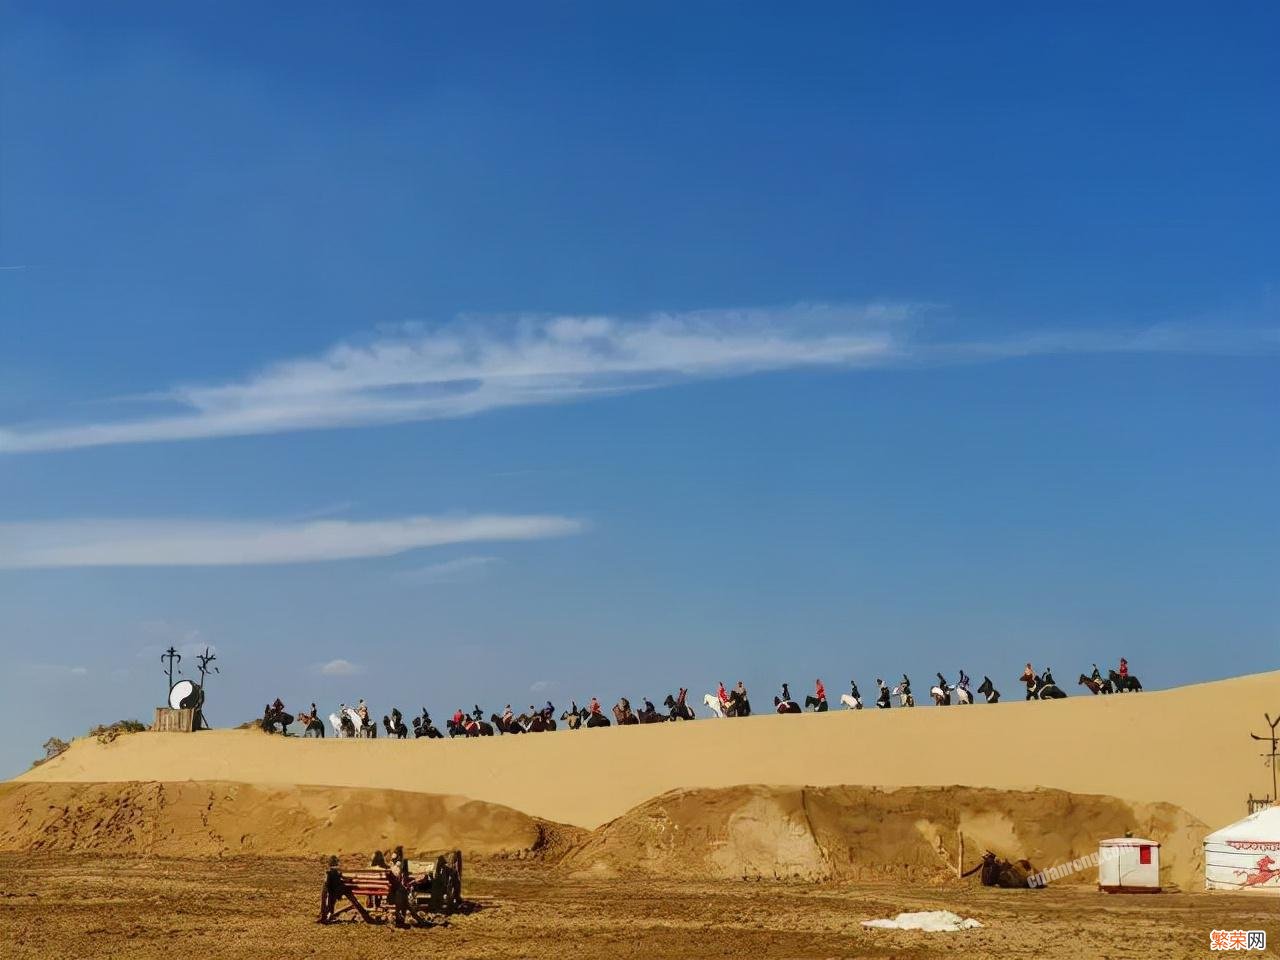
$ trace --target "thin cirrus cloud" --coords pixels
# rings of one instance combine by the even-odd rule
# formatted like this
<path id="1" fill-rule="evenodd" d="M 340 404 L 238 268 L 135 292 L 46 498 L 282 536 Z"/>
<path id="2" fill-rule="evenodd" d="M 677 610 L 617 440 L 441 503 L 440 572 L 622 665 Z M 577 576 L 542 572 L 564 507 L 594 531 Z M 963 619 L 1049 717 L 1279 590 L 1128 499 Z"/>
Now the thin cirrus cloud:
<path id="1" fill-rule="evenodd" d="M 606 316 L 520 317 L 497 322 L 466 318 L 430 330 L 414 324 L 365 345 L 339 344 L 322 355 L 282 361 L 244 379 L 214 385 L 183 385 L 145 398 L 170 408 L 145 417 L 59 425 L 0 428 L 0 452 L 19 453 L 95 446 L 258 434 L 471 416 L 499 408 L 566 402 L 600 394 L 640 390 L 681 381 L 819 365 L 868 366 L 886 363 L 899 349 L 897 328 L 919 310 L 908 304 L 874 304 L 860 307 L 815 305 L 776 310 L 722 310 L 655 314 L 635 321 Z"/>
<path id="2" fill-rule="evenodd" d="M 98 446 L 262 434 L 473 416 L 494 409 L 575 401 L 599 395 L 649 389 L 685 381 L 802 368 L 859 368 L 984 362 L 1047 354 L 1130 352 L 1243 353 L 1280 348 L 1277 330 L 1164 324 L 1140 329 L 1027 330 L 1005 338 L 938 339 L 923 323 L 935 309 L 925 304 L 881 302 L 863 305 L 804 304 L 785 308 L 664 312 L 631 319 L 612 316 L 523 316 L 490 321 L 466 317 L 435 328 L 413 323 L 365 344 L 342 343 L 317 356 L 287 359 L 245 377 L 221 383 L 180 385 L 140 398 L 158 407 L 148 415 L 64 424 L 23 424 L 0 427 L 0 453 L 23 453 Z"/>
<path id="3" fill-rule="evenodd" d="M 416 516 L 366 521 L 267 522 L 183 520 L 70 520 L 0 523 L 0 568 L 136 567 L 157 566 L 213 566 L 302 563 L 389 556 L 425 547 L 474 542 L 531 540 L 570 535 L 583 529 L 581 521 L 554 515 L 479 515 L 459 517 Z"/>
<path id="4" fill-rule="evenodd" d="M 417 584 L 458 583 L 469 582 L 481 579 L 494 567 L 502 563 L 501 558 L 489 556 L 467 556 L 406 570 L 401 572 L 400 579 Z"/>

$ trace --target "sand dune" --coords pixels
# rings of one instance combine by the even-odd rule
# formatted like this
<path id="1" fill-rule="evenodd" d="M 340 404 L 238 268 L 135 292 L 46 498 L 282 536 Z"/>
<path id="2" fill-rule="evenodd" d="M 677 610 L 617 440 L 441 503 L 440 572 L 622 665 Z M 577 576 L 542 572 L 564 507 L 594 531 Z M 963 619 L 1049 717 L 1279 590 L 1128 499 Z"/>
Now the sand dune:
<path id="1" fill-rule="evenodd" d="M 1162 880 L 1187 887 L 1203 880 L 1201 838 L 1207 828 L 1178 807 L 1043 790 L 1026 792 L 967 788 L 905 788 L 889 791 L 860 787 L 811 788 L 751 786 L 677 791 L 652 799 L 592 832 L 539 821 L 503 806 L 458 798 L 382 790 L 310 786 L 261 787 L 229 782 L 23 783 L 0 786 L 0 850 L 205 858 L 235 856 L 342 856 L 366 859 L 373 850 L 403 844 L 411 857 L 457 845 L 472 854 L 518 854 L 557 864 L 570 878 L 600 879 L 631 875 L 699 879 L 891 880 L 932 883 L 953 880 L 958 830 L 963 830 L 970 866 L 985 850 L 1044 869 L 1096 851 L 1097 838 L 1130 832 L 1162 841 Z M 1095 872 L 1086 870 L 1064 882 L 1095 882 Z"/>
<path id="2" fill-rule="evenodd" d="M 1248 733 L 1280 705 L 1280 671 L 1159 692 L 1107 697 L 1080 696 L 1057 702 L 1011 702 L 962 708 L 845 712 L 789 717 L 771 716 L 462 741 L 314 740 L 272 737 L 253 731 L 126 735 L 109 744 L 78 740 L 69 752 L 16 778 L 22 782 L 198 781 L 384 788 L 466 797 L 504 805 L 547 820 L 593 828 L 669 790 L 748 784 L 827 786 L 854 784 L 889 786 L 961 785 L 1007 789 L 1052 788 L 1137 801 L 1174 803 L 1212 826 L 1239 818 L 1246 793 L 1264 791 L 1266 777 Z M 1006 683 L 1006 695 L 1018 697 L 1017 685 Z"/>
<path id="3" fill-rule="evenodd" d="M 674 792 L 654 799 L 601 827 L 577 844 L 563 861 L 564 868 L 589 876 L 624 876 L 631 873 L 716 879 L 765 878 L 816 880 L 883 879 L 925 881 L 949 878 L 957 857 L 957 830 L 964 833 L 969 866 L 988 849 L 1007 860 L 1029 860 L 1038 870 L 1096 852 L 1099 837 L 1123 835 L 1126 830 L 1162 841 L 1162 881 L 1187 887 L 1203 880 L 1202 823 L 1170 804 L 1130 804 L 1108 797 L 1086 796 L 1052 790 L 1012 791 L 966 788 L 902 788 L 891 792 L 859 787 L 785 788 L 755 786 Z M 1065 881 L 1096 883 L 1096 870 L 1084 870 Z"/>
<path id="4" fill-rule="evenodd" d="M 462 798 L 376 790 L 306 786 L 261 787 L 227 782 L 132 782 L 101 784 L 34 783 L 0 785 L 0 849 L 136 854 L 203 858 L 234 855 L 281 856 L 364 854 L 402 844 L 411 852 L 461 847 L 479 855 L 531 850 L 543 842 L 543 825 L 526 815 L 502 806 Z"/>

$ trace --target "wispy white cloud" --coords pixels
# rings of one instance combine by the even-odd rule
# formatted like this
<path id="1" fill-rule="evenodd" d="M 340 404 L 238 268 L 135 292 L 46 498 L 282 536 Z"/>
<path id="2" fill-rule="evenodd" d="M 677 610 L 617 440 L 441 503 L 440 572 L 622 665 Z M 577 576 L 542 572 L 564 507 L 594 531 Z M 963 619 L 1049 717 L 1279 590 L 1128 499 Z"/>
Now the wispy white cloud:
<path id="1" fill-rule="evenodd" d="M 1276 328 L 1225 328 L 1214 325 L 1163 325 L 1127 331 L 1114 329 L 1029 332 L 1001 339 L 939 339 L 923 323 L 932 307 L 909 303 L 875 303 L 864 305 L 807 304 L 775 309 L 714 310 L 657 313 L 635 319 L 610 316 L 527 316 L 490 320 L 464 317 L 443 326 L 406 325 L 366 343 L 341 343 L 319 356 L 288 359 L 246 377 L 218 384 L 185 384 L 139 398 L 161 406 L 149 416 L 64 424 L 23 424 L 0 428 L 0 452 L 18 453 L 107 445 L 233 436 L 471 416 L 499 408 L 567 402 L 610 393 L 649 389 L 683 381 L 812 367 L 857 368 L 988 361 L 1043 354 L 1115 352 L 1186 352 L 1237 353 L 1280 348 Z"/>
<path id="2" fill-rule="evenodd" d="M 415 516 L 371 521 L 247 522 L 189 520 L 66 520 L 42 522 L 0 523 L 0 568 L 42 568 L 103 566 L 202 566 L 301 563 L 392 555 L 423 547 L 457 543 L 540 539 L 572 534 L 583 529 L 580 521 L 553 515 L 477 515 L 454 517 Z"/>
<path id="3" fill-rule="evenodd" d="M 211 385 L 182 385 L 152 397 L 171 409 L 148 417 L 51 426 L 29 425 L 0 429 L 0 452 L 24 452 L 106 445 L 254 434 L 468 416 L 503 407 L 563 402 L 606 393 L 651 388 L 676 381 L 818 365 L 868 366 L 883 363 L 898 351 L 899 326 L 918 312 L 909 304 L 874 304 L 860 307 L 816 305 L 774 310 L 721 310 L 657 314 L 634 320 L 605 316 L 521 317 L 486 321 L 467 318 L 434 329 L 411 324 L 365 345 L 339 344 L 320 356 L 286 360 L 241 380 Z"/>
<path id="4" fill-rule="evenodd" d="M 364 672 L 364 667 L 344 659 L 338 658 L 315 666 L 317 673 L 327 676 L 354 676 Z"/>
<path id="5" fill-rule="evenodd" d="M 559 681 L 551 680 L 538 680 L 530 685 L 530 692 L 535 693 L 544 693 L 553 691 L 560 686 Z"/>
<path id="6" fill-rule="evenodd" d="M 422 584 L 467 582 L 480 579 L 494 566 L 503 563 L 500 558 L 488 556 L 468 556 L 401 571 L 399 577 L 404 580 Z"/>

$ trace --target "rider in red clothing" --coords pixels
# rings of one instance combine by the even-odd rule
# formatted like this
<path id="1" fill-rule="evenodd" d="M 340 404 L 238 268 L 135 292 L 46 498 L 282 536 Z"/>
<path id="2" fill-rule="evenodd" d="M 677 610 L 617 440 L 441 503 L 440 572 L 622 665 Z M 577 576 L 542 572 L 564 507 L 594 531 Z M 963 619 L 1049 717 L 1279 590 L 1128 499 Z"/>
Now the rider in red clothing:
<path id="1" fill-rule="evenodd" d="M 1128 664 L 1126 659 L 1122 657 L 1119 661 L 1119 668 L 1118 673 L 1121 678 L 1128 678 Z"/>
<path id="2" fill-rule="evenodd" d="M 717 696 L 722 707 L 727 707 L 729 698 L 722 680 L 720 681 L 718 687 Z"/>
<path id="3" fill-rule="evenodd" d="M 817 700 L 824 703 L 826 700 L 825 688 L 823 683 L 819 677 L 816 681 L 815 695 Z"/>
<path id="4" fill-rule="evenodd" d="M 589 708 L 590 713 L 598 715 L 601 713 L 601 708 L 597 698 L 593 696 L 590 701 Z"/>

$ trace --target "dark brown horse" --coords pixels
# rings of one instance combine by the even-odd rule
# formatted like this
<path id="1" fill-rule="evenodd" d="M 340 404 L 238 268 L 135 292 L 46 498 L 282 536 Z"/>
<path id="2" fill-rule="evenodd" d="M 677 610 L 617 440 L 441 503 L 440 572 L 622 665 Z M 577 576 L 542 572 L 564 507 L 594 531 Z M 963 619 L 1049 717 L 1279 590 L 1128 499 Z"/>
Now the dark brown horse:
<path id="1" fill-rule="evenodd" d="M 664 705 L 669 710 L 669 720 L 691 720 L 695 719 L 695 715 L 691 707 L 686 703 L 683 695 L 685 692 L 682 688 L 681 692 L 682 696 L 678 699 L 669 694 L 664 701 Z"/>
<path id="2" fill-rule="evenodd" d="M 1095 679 L 1080 673 L 1078 684 L 1086 687 L 1093 695 L 1097 695 L 1101 694 L 1105 695 L 1114 693 L 1110 680 L 1104 679 Z"/>

